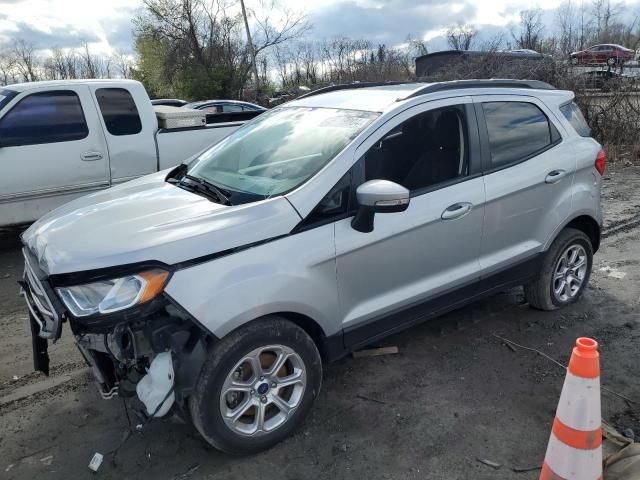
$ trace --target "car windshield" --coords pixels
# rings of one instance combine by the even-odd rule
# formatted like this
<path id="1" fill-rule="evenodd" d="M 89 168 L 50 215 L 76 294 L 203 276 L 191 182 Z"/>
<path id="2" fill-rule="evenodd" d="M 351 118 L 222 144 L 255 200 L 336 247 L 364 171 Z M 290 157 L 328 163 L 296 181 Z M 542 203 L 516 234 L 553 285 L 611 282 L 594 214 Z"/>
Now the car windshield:
<path id="1" fill-rule="evenodd" d="M 379 113 L 326 108 L 284 107 L 264 113 L 201 155 L 189 168 L 188 175 L 204 180 L 228 191 L 234 204 L 243 203 L 286 193 L 296 188 L 314 175 L 340 152 L 368 125 L 377 117 Z"/>

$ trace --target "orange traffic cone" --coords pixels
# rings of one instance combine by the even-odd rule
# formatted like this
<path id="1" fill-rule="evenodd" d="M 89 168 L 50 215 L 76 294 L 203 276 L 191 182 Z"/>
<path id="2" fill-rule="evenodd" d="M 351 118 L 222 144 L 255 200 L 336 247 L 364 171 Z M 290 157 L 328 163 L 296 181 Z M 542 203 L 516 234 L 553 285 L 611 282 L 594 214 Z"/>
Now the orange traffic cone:
<path id="1" fill-rule="evenodd" d="M 595 480 L 602 479 L 602 433 L 601 429 L 600 376 L 598 345 L 595 340 L 588 338 L 578 338 L 570 360 L 555 417 L 541 473 L 539 480 Z"/>

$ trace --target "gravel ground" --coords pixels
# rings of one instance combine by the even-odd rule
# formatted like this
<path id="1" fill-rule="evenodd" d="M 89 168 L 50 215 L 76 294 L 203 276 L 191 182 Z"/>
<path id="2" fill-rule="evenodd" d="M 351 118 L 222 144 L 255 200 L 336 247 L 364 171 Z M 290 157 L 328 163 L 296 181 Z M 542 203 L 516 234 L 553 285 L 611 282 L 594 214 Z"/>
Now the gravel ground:
<path id="1" fill-rule="evenodd" d="M 565 372 L 549 361 L 527 350 L 508 348 L 495 334 L 543 351 L 566 363 L 576 336 L 592 336 L 600 342 L 603 385 L 640 403 L 638 356 L 640 269 L 640 168 L 620 165 L 608 174 L 603 192 L 607 220 L 603 244 L 596 257 L 591 282 L 582 301 L 566 309 L 551 313 L 532 310 L 524 302 L 521 288 L 511 290 L 388 338 L 380 345 L 398 345 L 399 355 L 358 359 L 348 358 L 326 368 L 321 393 L 308 420 L 294 436 L 269 451 L 249 458 L 228 457 L 205 444 L 192 427 L 173 420 L 153 421 L 142 434 L 133 436 L 114 454 L 128 426 L 122 400 L 101 401 L 68 334 L 51 349 L 52 377 L 31 373 L 31 353 L 25 311 L 15 283 L 22 271 L 16 231 L 3 234 L 0 247 L 0 298 L 4 308 L 0 323 L 4 335 L 0 340 L 0 479 L 78 479 L 96 477 L 86 468 L 95 451 L 106 455 L 98 478 L 227 479 L 277 478 L 282 479 L 492 479 L 537 479 L 538 471 L 515 473 L 513 467 L 533 467 L 541 465 Z M 640 435 L 640 406 L 602 392 L 603 417 L 619 428 L 630 428 Z M 478 461 L 484 458 L 502 465 L 497 470 Z M 612 270 L 626 274 L 623 279 L 612 276 Z M 25 392 L 33 394 L 18 400 Z"/>

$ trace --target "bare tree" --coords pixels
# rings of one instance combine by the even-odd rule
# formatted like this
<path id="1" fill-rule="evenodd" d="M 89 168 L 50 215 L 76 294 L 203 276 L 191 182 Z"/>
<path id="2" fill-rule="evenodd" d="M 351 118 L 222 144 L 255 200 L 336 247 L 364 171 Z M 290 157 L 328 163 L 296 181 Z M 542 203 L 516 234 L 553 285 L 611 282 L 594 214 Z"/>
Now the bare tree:
<path id="1" fill-rule="evenodd" d="M 162 65 L 153 64 L 153 69 L 161 69 L 165 82 L 192 90 L 179 92 L 186 96 L 241 95 L 251 74 L 259 81 L 258 63 L 261 58 L 265 58 L 272 48 L 300 37 L 309 27 L 305 16 L 282 8 L 275 1 L 261 5 L 259 9 L 253 10 L 247 5 L 244 15 L 235 13 L 227 0 L 143 0 L 144 10 L 135 22 L 137 42 L 148 40 L 149 44 L 156 45 L 164 50 Z M 180 78 L 187 70 L 193 78 L 188 82 Z M 143 75 L 146 67 L 143 61 L 140 66 Z M 251 40 L 247 42 L 247 31 Z M 150 77 L 155 72 L 147 72 Z M 271 20 L 273 15 L 278 21 Z"/>
<path id="2" fill-rule="evenodd" d="M 16 63 L 15 58 L 11 54 L 5 53 L 0 53 L 0 84 L 5 85 L 11 84 L 16 82 L 16 68 L 15 70 Z"/>
<path id="3" fill-rule="evenodd" d="M 454 50 L 464 50 L 462 51 L 470 50 L 477 34 L 476 29 L 470 25 L 466 24 L 464 25 L 460 25 L 448 28 L 445 33 L 449 47 Z"/>
<path id="4" fill-rule="evenodd" d="M 540 50 L 542 34 L 544 27 L 542 21 L 542 9 L 535 9 L 533 10 L 524 10 L 520 12 L 520 29 L 517 34 L 512 31 L 511 33 L 517 47 L 517 48 L 522 49 Z"/>
<path id="5" fill-rule="evenodd" d="M 24 81 L 27 82 L 37 81 L 39 76 L 37 70 L 37 65 L 39 60 L 37 56 L 35 47 L 33 43 L 21 39 L 17 39 L 12 42 L 10 51 L 14 59 L 14 65 L 17 71 Z"/>
<path id="6" fill-rule="evenodd" d="M 115 67 L 122 78 L 127 79 L 131 77 L 131 74 L 134 64 L 133 60 L 130 55 L 121 50 L 116 50 L 112 56 Z"/>

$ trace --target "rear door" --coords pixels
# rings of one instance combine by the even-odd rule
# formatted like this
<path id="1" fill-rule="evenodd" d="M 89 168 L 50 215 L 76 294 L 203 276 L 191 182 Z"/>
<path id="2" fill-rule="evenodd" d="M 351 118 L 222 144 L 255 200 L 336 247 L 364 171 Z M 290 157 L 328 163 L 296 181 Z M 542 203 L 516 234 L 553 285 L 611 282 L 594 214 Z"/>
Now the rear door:
<path id="1" fill-rule="evenodd" d="M 576 162 L 570 146 L 562 142 L 564 127 L 543 102 L 533 97 L 498 95 L 485 95 L 474 98 L 483 150 L 486 194 L 485 217 L 480 263 L 484 276 L 509 270 L 529 267 L 534 268 L 536 257 L 550 237 L 569 215 L 571 206 L 571 188 Z"/>
<path id="2" fill-rule="evenodd" d="M 112 184 L 120 183 L 158 170 L 158 159 L 155 141 L 155 134 L 157 127 L 157 122 L 146 93 L 140 86 L 132 87 L 137 90 L 135 97 L 145 101 L 145 105 L 137 105 L 131 89 L 118 86 L 110 86 L 106 84 L 91 84 L 91 88 L 104 130 L 106 136 L 110 160 L 110 175 Z"/>
<path id="3" fill-rule="evenodd" d="M 74 196 L 109 186 L 108 153 L 100 122 L 87 85 L 58 87 L 37 87 L 18 95 L 0 116 L 0 163 L 3 173 L 3 179 L 0 183 L 0 221 L 5 224 L 31 221 Z"/>

